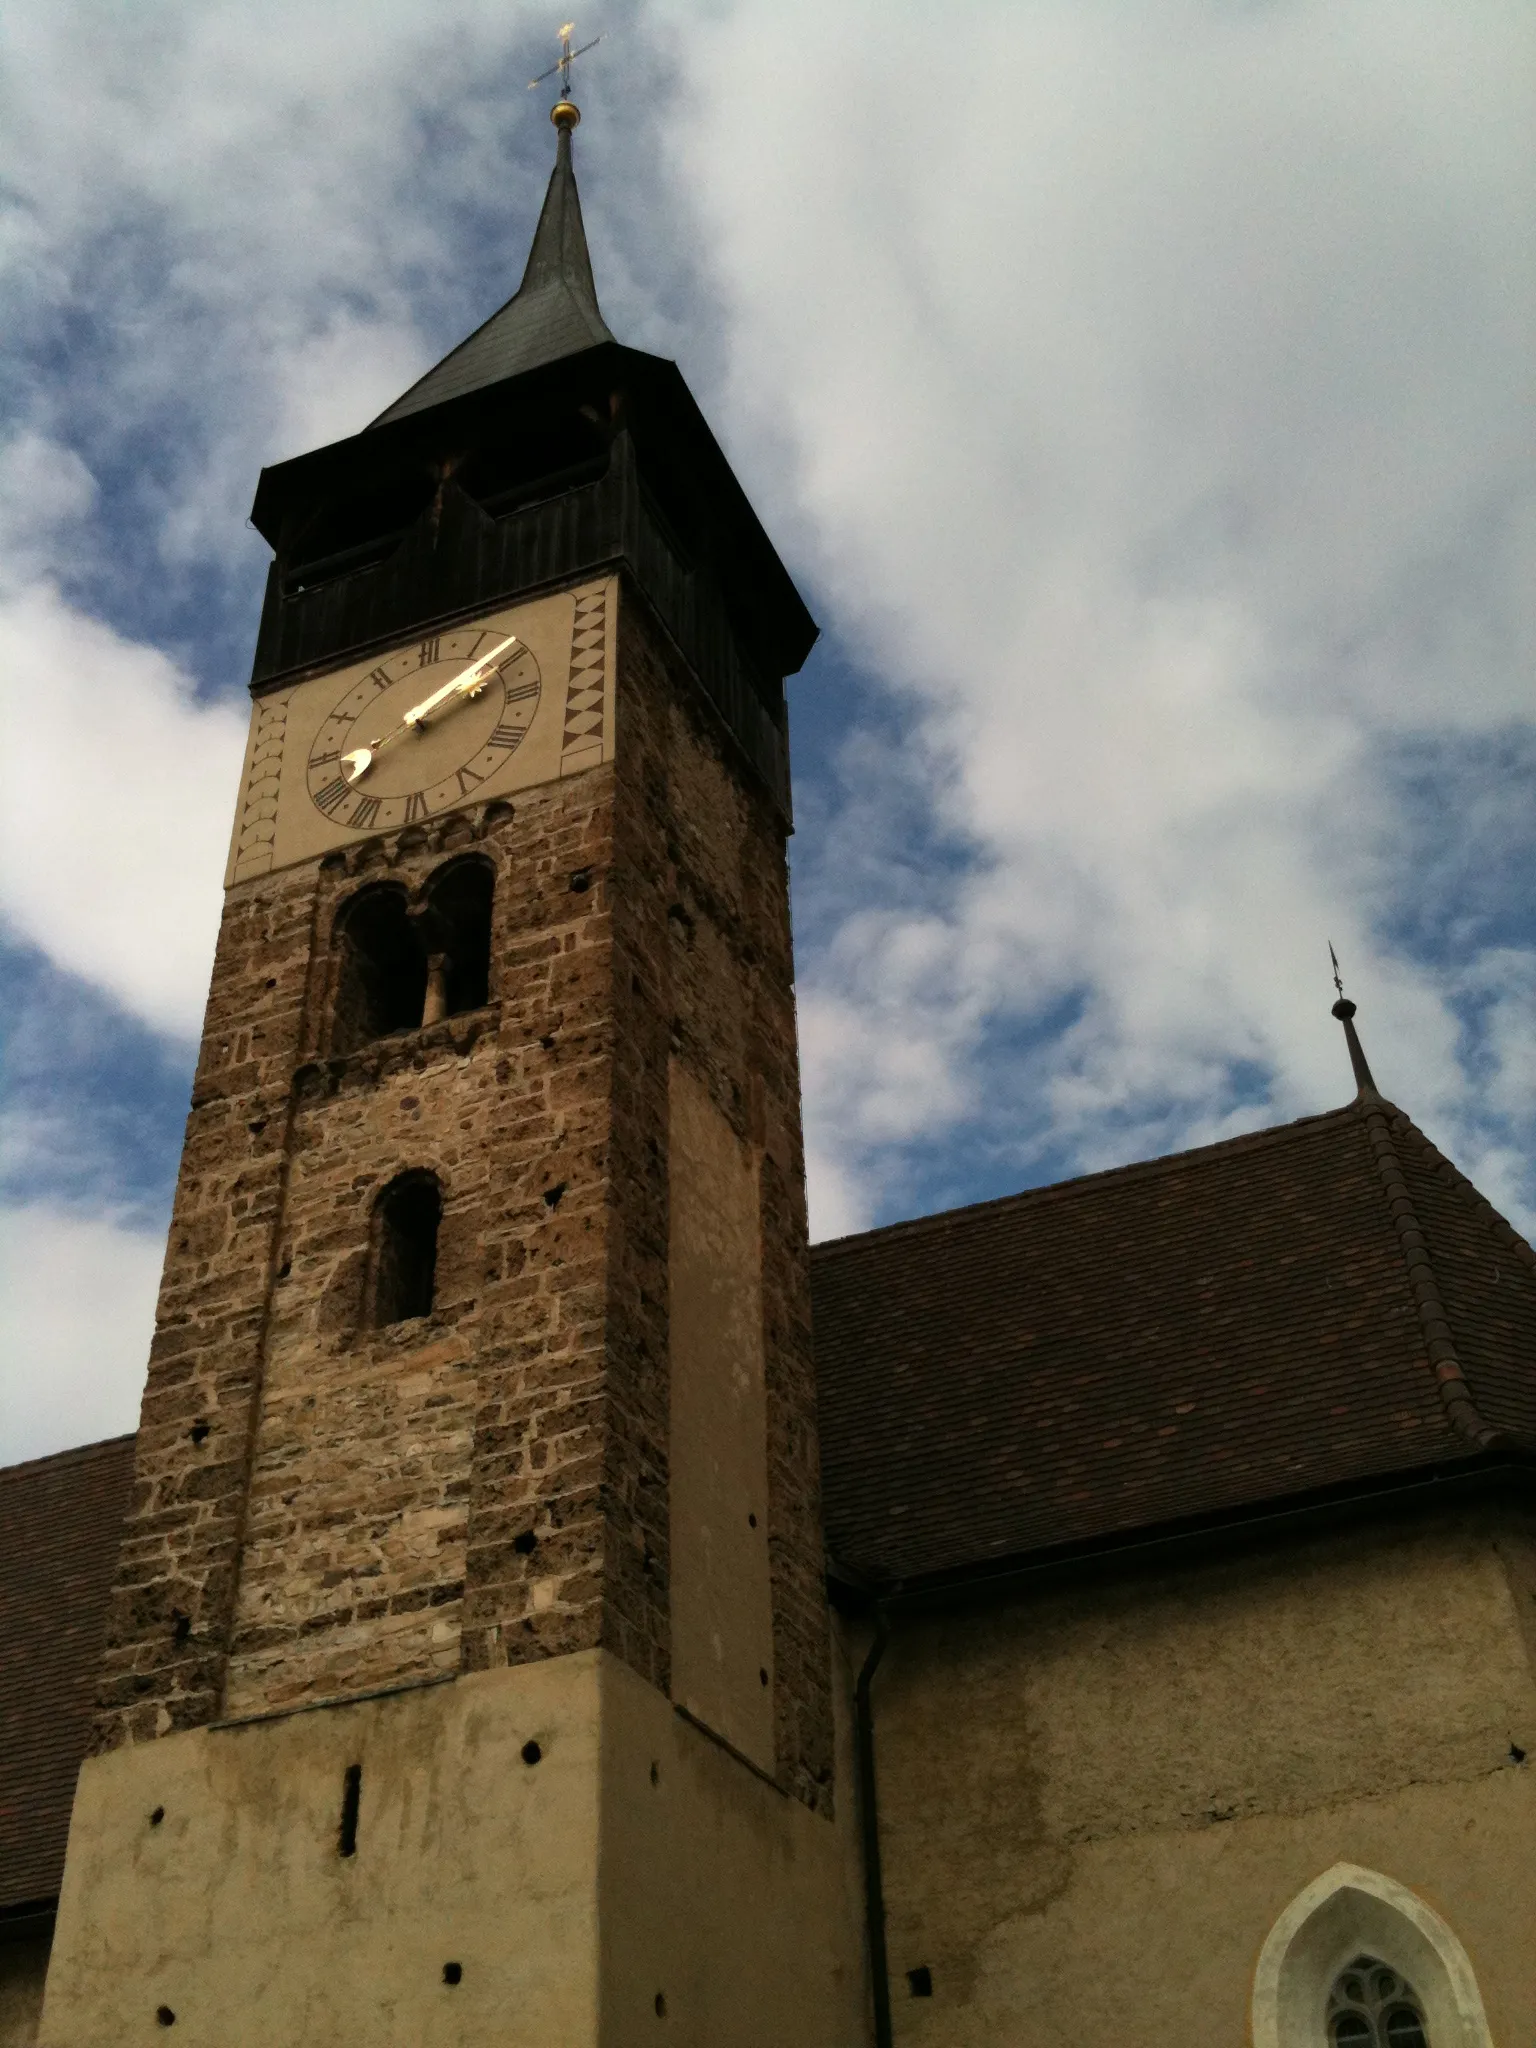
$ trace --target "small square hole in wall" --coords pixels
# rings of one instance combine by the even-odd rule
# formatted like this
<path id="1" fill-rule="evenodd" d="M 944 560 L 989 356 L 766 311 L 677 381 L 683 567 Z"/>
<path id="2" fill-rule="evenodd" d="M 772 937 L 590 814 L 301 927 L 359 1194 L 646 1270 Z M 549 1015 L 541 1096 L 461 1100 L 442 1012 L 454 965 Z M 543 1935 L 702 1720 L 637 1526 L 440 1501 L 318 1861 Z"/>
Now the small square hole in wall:
<path id="1" fill-rule="evenodd" d="M 932 1969 L 928 1966 L 920 1966 L 906 1973 L 910 1992 L 913 1997 L 927 1998 L 933 1995 Z"/>

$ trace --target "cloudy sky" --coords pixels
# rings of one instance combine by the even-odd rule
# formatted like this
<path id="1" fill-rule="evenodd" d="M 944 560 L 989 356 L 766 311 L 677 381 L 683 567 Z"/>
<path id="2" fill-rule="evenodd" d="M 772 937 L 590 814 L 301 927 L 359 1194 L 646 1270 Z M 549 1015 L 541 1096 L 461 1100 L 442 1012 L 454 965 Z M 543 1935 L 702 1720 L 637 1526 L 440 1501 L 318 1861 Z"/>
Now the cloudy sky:
<path id="1" fill-rule="evenodd" d="M 813 1228 L 823 1237 L 1334 1107 L 1350 1093 L 1325 956 L 1337 944 L 1379 1080 L 1527 1231 L 1536 1217 L 1536 693 L 1531 666 L 1534 17 L 1526 0 L 973 0 L 961 6 L 614 0 L 578 27 L 605 40 L 583 64 L 578 167 L 602 304 L 622 340 L 678 359 L 825 630 L 792 694 L 799 831 L 793 847 Z M 0 1461 L 132 1428 L 214 931 L 266 549 L 245 520 L 260 465 L 356 430 L 515 287 L 552 155 L 547 99 L 524 86 L 553 54 L 554 16 L 510 0 L 10 0 L 0 21 L 0 929 L 3 1032 Z"/>

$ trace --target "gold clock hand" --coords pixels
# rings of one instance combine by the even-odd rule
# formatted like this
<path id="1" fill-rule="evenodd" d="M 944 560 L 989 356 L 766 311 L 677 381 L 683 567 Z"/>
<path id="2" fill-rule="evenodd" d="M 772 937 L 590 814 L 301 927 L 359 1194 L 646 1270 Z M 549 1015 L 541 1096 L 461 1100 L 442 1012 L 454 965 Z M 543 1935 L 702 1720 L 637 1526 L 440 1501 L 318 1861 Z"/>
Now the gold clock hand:
<path id="1" fill-rule="evenodd" d="M 366 746 L 352 750 L 341 756 L 341 765 L 346 781 L 355 785 L 369 770 L 378 754 L 407 730 L 421 732 L 427 714 L 454 695 L 476 696 L 484 688 L 500 658 L 518 643 L 518 636 L 510 635 L 461 673 L 406 712 L 396 727 Z"/>
<path id="2" fill-rule="evenodd" d="M 418 729 L 428 713 L 451 696 L 458 694 L 473 696 L 482 689 L 501 656 L 517 643 L 517 635 L 510 635 L 489 652 L 474 663 L 459 676 L 449 681 L 404 715 L 402 725 Z"/>

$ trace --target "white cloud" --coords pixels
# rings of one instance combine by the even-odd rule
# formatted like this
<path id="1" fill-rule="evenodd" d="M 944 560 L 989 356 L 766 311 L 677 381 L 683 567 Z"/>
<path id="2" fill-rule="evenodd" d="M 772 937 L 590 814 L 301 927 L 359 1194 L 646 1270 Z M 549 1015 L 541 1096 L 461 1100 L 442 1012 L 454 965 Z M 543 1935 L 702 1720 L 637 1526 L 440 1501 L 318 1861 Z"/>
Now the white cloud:
<path id="1" fill-rule="evenodd" d="M 648 0 L 593 60 L 581 169 L 603 300 L 616 332 L 678 349 L 772 531 L 812 581 L 818 610 L 907 711 L 904 750 L 856 738 L 842 761 L 843 807 L 799 853 L 800 984 L 817 1229 L 843 1229 L 904 1195 L 917 1151 L 978 1131 L 1019 1178 L 1196 1140 L 1340 1100 L 1346 1068 L 1326 1007 L 1323 940 L 1340 944 L 1379 1074 L 1469 1166 L 1483 1158 L 1513 1204 L 1536 1196 L 1509 1132 L 1527 1127 L 1535 1049 L 1525 940 L 1462 926 L 1441 959 L 1396 937 L 1408 848 L 1423 815 L 1381 764 L 1405 737 L 1448 749 L 1531 714 L 1526 437 L 1531 319 L 1529 11 L 1515 0 L 1277 2 L 982 0 L 957 32 L 939 10 L 743 0 L 707 10 Z M 13 91 L 0 157 L 0 253 L 25 330 L 51 339 L 21 389 L 35 431 L 12 462 L 13 500 L 77 541 L 92 479 L 62 441 L 127 462 L 154 439 L 157 481 L 140 506 L 168 574 L 219 572 L 248 605 L 263 554 L 241 524 L 257 464 L 357 427 L 516 282 L 550 139 L 523 80 L 549 21 L 496 0 L 369 6 L 223 0 L 106 13 L 84 0 L 19 0 L 0 27 Z M 173 659 L 83 615 L 58 547 L 29 534 L 0 618 L 6 678 L 36 729 L 16 746 L 8 915 L 54 954 L 169 1030 L 195 1025 L 234 783 L 234 714 L 201 708 Z M 59 310 L 96 336 L 92 389 L 52 344 Z M 918 816 L 949 865 L 919 878 L 908 838 Z M 67 756 L 76 832 L 46 780 Z M 1473 1001 L 1485 1023 L 1474 1061 L 1462 1028 Z"/>
<path id="2" fill-rule="evenodd" d="M 1030 1148 L 1096 1165 L 1340 1101 L 1348 1074 L 1327 1008 L 1324 939 L 1340 945 L 1381 1079 L 1465 1155 L 1534 1055 L 1536 1018 L 1501 1008 L 1491 1078 L 1469 1075 L 1457 1056 L 1463 964 L 1428 965 L 1387 938 L 1411 822 L 1379 768 L 1382 743 L 1406 734 L 1470 735 L 1536 712 L 1529 656 L 1530 129 L 1524 101 L 1529 11 L 1510 4 L 1233 7 L 1173 0 L 1133 10 L 995 1 L 968 14 L 965 43 L 986 54 L 962 79 L 948 22 L 921 10 L 736 7 L 694 36 L 679 182 L 697 209 L 730 321 L 728 415 L 752 422 L 758 466 L 775 477 L 770 522 L 821 567 L 822 602 L 872 672 L 904 692 L 938 824 L 974 850 L 943 906 L 912 910 L 871 871 L 870 844 L 893 845 L 889 787 L 854 787 L 819 856 L 801 851 L 801 900 L 841 930 L 801 971 L 810 1123 L 839 1164 L 838 1215 L 888 1202 L 894 1143 L 972 1115 Z M 983 1103 L 982 1041 L 1008 1021 L 1051 1038 Z M 1233 1061 L 1268 1072 L 1268 1100 L 1230 1101 Z"/>
<path id="3" fill-rule="evenodd" d="M 110 1219 L 83 1217 L 61 1209 L 33 1206 L 0 1210 L 0 1465 L 136 1429 L 163 1252 L 163 1239 L 118 1227 Z"/>
<path id="4" fill-rule="evenodd" d="M 60 966 L 97 983 L 160 1030 L 192 1035 L 200 1024 L 218 918 L 223 865 L 243 745 L 244 721 L 232 706 L 197 704 L 187 678 L 157 649 L 134 644 L 70 606 L 43 569 L 92 498 L 91 480 L 78 458 L 30 433 L 0 452 L 0 708 L 6 742 L 0 757 L 0 914 Z"/>

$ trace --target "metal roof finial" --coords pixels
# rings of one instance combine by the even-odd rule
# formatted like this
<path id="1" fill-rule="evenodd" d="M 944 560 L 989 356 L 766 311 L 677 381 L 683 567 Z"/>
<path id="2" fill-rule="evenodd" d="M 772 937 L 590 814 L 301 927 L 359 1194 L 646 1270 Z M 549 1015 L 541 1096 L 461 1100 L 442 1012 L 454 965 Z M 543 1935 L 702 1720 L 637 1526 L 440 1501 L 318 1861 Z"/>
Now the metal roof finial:
<path id="1" fill-rule="evenodd" d="M 574 51 L 570 41 L 575 28 L 574 22 L 568 22 L 558 31 L 562 54 L 556 63 L 529 83 L 528 90 L 533 90 L 557 74 L 561 80 L 561 98 L 551 110 L 551 122 L 564 134 L 568 134 L 581 120 L 580 112 L 570 97 L 570 73 L 572 63 L 603 39 L 600 35 Z"/>
<path id="2" fill-rule="evenodd" d="M 1343 1026 L 1357 1089 L 1357 1099 L 1380 1098 L 1353 1021 L 1357 1006 L 1344 995 L 1337 954 L 1330 940 L 1329 949 L 1333 982 L 1339 995 L 1330 1012 Z"/>

